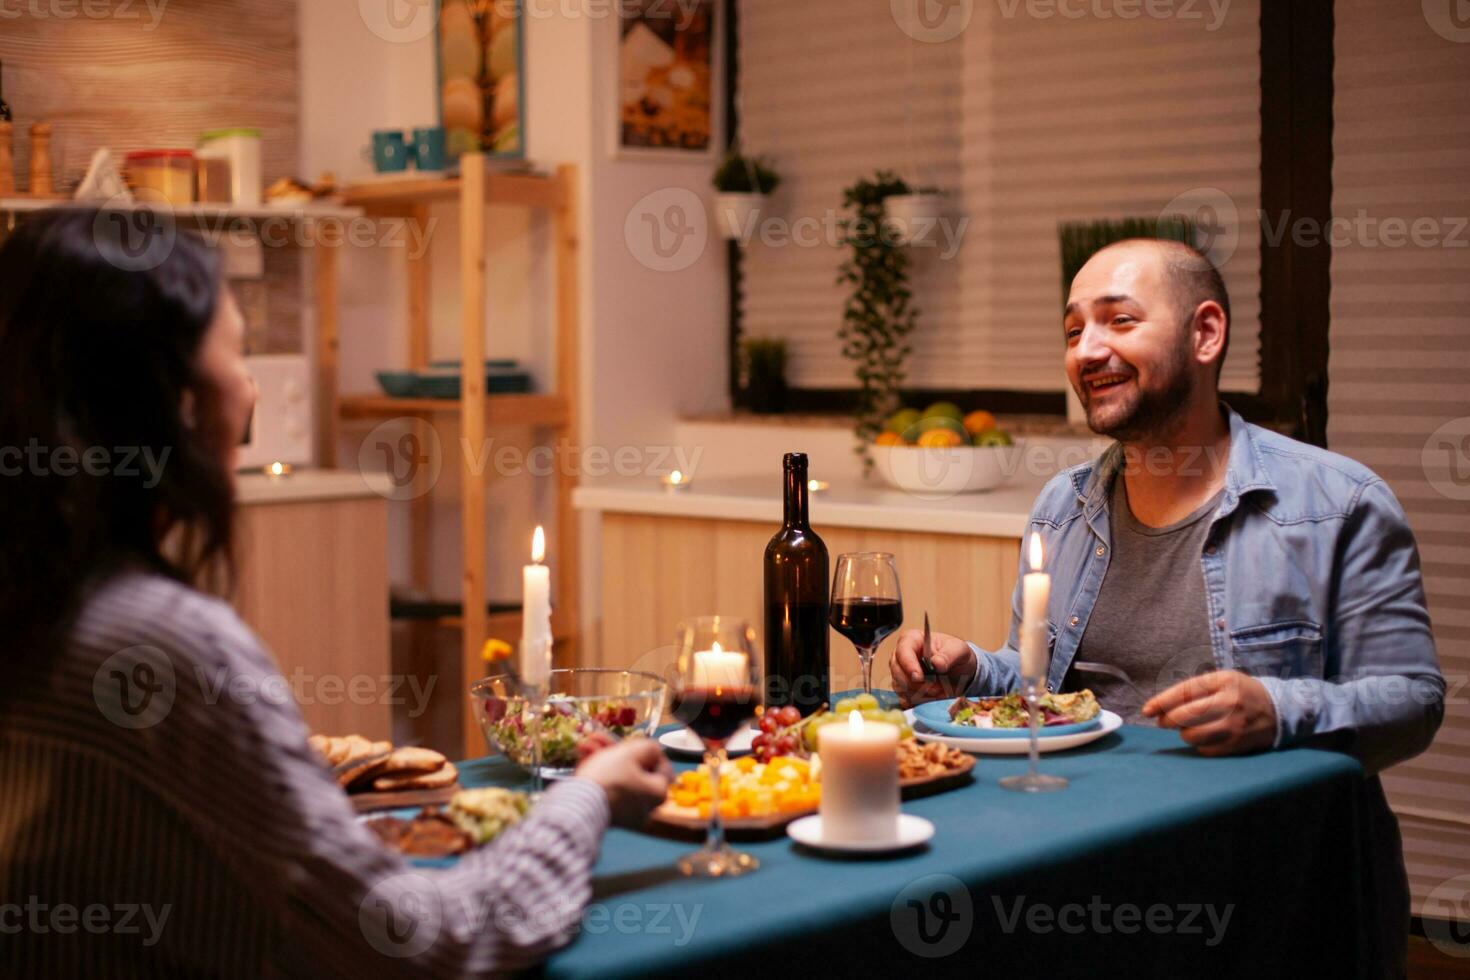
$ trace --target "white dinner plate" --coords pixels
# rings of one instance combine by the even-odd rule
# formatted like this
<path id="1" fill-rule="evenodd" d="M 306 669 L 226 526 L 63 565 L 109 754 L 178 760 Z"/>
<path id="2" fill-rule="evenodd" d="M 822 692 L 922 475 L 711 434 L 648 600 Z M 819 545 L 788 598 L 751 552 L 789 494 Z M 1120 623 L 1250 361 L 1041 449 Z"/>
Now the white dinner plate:
<path id="1" fill-rule="evenodd" d="M 1000 755 L 1024 755 L 1029 753 L 1030 737 L 1010 739 L 958 737 L 938 734 L 925 727 L 922 720 L 916 719 L 911 708 L 904 712 L 918 740 L 946 745 L 971 754 Z M 1042 753 L 1076 748 L 1099 739 L 1121 727 L 1123 719 L 1115 713 L 1102 708 L 1100 726 L 1091 730 L 1064 735 L 1039 735 L 1038 750 Z"/>
<path id="2" fill-rule="evenodd" d="M 827 840 L 823 833 L 823 826 L 820 814 L 815 814 L 793 821 L 787 828 L 788 835 L 805 846 L 826 851 L 864 853 L 881 853 L 905 850 L 920 846 L 933 837 L 936 828 L 931 822 L 915 815 L 900 813 L 898 817 L 897 837 L 891 841 L 868 842 L 843 842 Z"/>
<path id="3" fill-rule="evenodd" d="M 680 728 L 665 733 L 657 739 L 666 749 L 682 754 L 696 756 L 704 756 L 704 747 L 700 740 L 688 729 Z M 746 726 L 737 731 L 726 745 L 726 754 L 732 757 L 750 753 L 756 732 L 753 728 Z"/>

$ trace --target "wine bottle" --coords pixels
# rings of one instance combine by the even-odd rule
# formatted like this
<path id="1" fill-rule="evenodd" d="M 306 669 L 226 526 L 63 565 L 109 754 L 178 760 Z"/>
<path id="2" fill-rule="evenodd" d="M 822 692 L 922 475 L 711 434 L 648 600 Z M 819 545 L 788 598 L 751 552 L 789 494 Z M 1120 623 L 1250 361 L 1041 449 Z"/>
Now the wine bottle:
<path id="1" fill-rule="evenodd" d="M 784 456 L 784 524 L 768 543 L 764 555 L 765 634 L 764 643 L 766 706 L 795 705 L 805 717 L 820 709 L 829 696 L 829 649 L 828 644 L 829 568 L 827 547 L 809 525 L 808 459 L 804 453 L 789 453 Z"/>

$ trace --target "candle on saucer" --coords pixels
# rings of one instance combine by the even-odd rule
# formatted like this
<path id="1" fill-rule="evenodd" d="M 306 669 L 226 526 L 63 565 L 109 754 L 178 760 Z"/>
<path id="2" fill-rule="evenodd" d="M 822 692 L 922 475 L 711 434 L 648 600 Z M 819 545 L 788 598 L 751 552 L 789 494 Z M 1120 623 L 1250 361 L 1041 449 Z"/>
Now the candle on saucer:
<path id="1" fill-rule="evenodd" d="M 1039 533 L 1032 531 L 1029 544 L 1029 563 L 1031 570 L 1023 578 L 1023 615 L 1020 631 L 1020 648 L 1021 670 L 1023 678 L 1044 685 L 1049 665 L 1048 634 L 1047 626 L 1049 597 L 1051 584 L 1050 576 L 1042 570 L 1043 550 Z"/>
<path id="2" fill-rule="evenodd" d="M 523 628 L 521 642 L 521 679 L 528 685 L 544 685 L 549 679 L 552 655 L 552 640 L 549 568 L 543 564 L 545 553 L 545 537 L 543 527 L 537 526 L 533 535 L 532 550 L 532 564 L 523 566 Z"/>
<path id="3" fill-rule="evenodd" d="M 824 841 L 855 843 L 889 841 L 897 839 L 900 804 L 900 788 L 897 758 L 899 727 L 888 723 L 867 721 L 857 710 L 849 712 L 848 724 L 834 723 L 818 728 L 819 755 L 821 764 L 821 794 L 819 807 Z"/>

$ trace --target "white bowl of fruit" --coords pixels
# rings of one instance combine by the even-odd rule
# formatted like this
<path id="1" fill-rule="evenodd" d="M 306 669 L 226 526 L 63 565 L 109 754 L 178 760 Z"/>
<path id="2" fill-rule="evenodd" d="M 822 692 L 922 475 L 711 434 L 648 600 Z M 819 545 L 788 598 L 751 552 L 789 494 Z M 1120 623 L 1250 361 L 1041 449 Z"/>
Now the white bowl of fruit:
<path id="1" fill-rule="evenodd" d="M 997 425 L 994 415 L 981 409 L 967 414 L 951 402 L 938 402 L 923 412 L 908 407 L 893 413 L 871 447 L 878 474 L 890 486 L 921 497 L 940 499 L 963 493 L 983 492 L 999 486 L 1019 468 L 1021 445 Z"/>

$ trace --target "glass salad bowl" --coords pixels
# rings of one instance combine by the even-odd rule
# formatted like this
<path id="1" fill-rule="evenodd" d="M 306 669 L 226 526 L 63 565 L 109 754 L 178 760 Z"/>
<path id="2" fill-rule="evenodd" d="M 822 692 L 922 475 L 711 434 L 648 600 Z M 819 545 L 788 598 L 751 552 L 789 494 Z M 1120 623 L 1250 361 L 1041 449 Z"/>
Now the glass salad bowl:
<path id="1" fill-rule="evenodd" d="M 667 684 L 653 673 L 609 668 L 571 668 L 550 671 L 550 693 L 539 712 L 540 774 L 548 779 L 570 775 L 582 757 L 597 746 L 638 734 L 653 736 L 663 713 Z M 475 717 L 491 748 L 530 773 L 535 767 L 536 710 L 511 675 L 503 674 L 486 677 L 470 685 L 470 698 Z"/>

